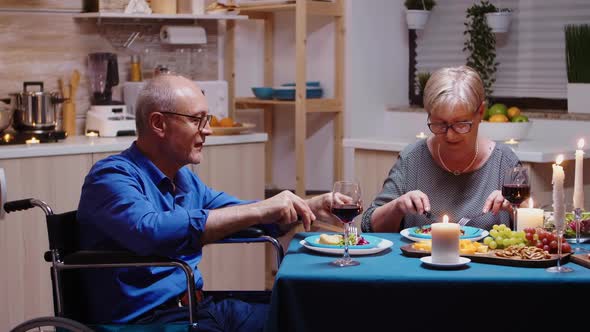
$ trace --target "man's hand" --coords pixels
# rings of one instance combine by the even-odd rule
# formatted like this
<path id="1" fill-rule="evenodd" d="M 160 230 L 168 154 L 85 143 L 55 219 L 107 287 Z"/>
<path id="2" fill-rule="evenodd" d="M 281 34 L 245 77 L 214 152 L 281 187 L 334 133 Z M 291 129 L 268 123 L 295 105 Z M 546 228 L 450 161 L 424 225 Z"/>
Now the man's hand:
<path id="1" fill-rule="evenodd" d="M 289 191 L 286 190 L 274 196 L 256 204 L 261 214 L 261 223 L 268 223 L 289 224 L 297 222 L 299 217 L 303 223 L 305 230 L 309 232 L 311 223 L 316 217 L 308 205 L 306 201 Z"/>

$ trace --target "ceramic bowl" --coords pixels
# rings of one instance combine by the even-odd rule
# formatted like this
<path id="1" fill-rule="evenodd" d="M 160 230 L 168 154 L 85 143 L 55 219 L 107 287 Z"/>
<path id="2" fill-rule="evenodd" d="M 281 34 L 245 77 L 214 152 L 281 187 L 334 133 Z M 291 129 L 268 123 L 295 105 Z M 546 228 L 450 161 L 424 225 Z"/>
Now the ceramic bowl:
<path id="1" fill-rule="evenodd" d="M 528 135 L 532 122 L 481 122 L 479 128 L 479 135 L 490 139 L 496 141 L 506 141 L 512 139 L 519 141 L 525 139 Z"/>
<path id="2" fill-rule="evenodd" d="M 252 87 L 252 90 L 255 96 L 260 99 L 266 99 L 264 100 L 272 99 L 274 94 L 274 89 L 270 87 Z"/>

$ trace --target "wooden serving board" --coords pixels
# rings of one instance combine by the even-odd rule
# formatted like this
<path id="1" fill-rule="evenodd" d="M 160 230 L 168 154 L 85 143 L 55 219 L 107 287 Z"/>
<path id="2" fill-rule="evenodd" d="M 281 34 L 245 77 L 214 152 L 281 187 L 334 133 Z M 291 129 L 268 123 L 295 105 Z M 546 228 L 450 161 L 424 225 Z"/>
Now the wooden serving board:
<path id="1" fill-rule="evenodd" d="M 590 254 L 573 254 L 572 256 L 571 254 L 570 260 L 575 263 L 583 266 L 587 268 L 590 268 Z"/>
<path id="2" fill-rule="evenodd" d="M 557 254 L 551 254 L 551 259 L 531 260 L 527 260 L 516 258 L 508 258 L 496 256 L 491 249 L 488 253 L 461 255 L 462 257 L 466 257 L 470 259 L 474 262 L 489 264 L 536 268 L 544 268 L 554 266 L 557 264 Z M 414 249 L 410 243 L 399 248 L 405 256 L 417 258 L 432 255 L 429 251 Z M 561 263 L 564 264 L 569 260 L 570 252 L 562 255 Z"/>

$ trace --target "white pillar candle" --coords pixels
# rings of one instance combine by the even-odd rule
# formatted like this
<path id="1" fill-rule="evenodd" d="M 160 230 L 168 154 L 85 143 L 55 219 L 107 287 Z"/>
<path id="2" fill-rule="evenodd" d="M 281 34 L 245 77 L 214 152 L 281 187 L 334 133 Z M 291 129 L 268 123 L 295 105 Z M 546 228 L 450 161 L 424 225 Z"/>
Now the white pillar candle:
<path id="1" fill-rule="evenodd" d="M 444 214 L 442 223 L 435 223 L 431 224 L 432 248 L 432 262 L 440 264 L 451 264 L 459 262 L 459 246 L 460 228 L 458 224 L 448 222 L 448 216 Z"/>
<path id="2" fill-rule="evenodd" d="M 573 207 L 583 209 L 584 207 L 584 192 L 583 185 L 584 187 L 583 178 L 583 167 L 584 151 L 582 150 L 584 146 L 584 139 L 580 139 L 577 144 L 578 148 L 575 152 L 575 177 L 574 182 L 573 203 Z"/>
<path id="3" fill-rule="evenodd" d="M 563 167 L 560 165 L 563 160 L 563 155 L 558 155 L 556 159 L 556 163 L 552 165 L 553 169 L 552 184 L 553 182 L 553 202 L 554 220 L 556 228 L 563 230 L 565 223 L 565 212 L 564 201 L 565 197 L 564 192 L 564 176 L 565 178 Z"/>
<path id="4" fill-rule="evenodd" d="M 529 208 L 518 208 L 517 210 L 518 218 L 517 231 L 523 230 L 527 228 L 535 228 L 543 226 L 544 214 L 544 210 L 537 208 L 533 208 L 533 202 L 532 197 L 529 200 Z"/>

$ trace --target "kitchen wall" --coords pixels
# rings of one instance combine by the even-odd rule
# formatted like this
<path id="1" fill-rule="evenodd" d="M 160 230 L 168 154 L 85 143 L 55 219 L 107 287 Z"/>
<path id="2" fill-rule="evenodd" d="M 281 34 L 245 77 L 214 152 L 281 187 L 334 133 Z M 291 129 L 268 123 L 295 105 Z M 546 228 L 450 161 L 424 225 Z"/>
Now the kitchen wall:
<path id="1" fill-rule="evenodd" d="M 78 133 L 82 132 L 85 114 L 90 105 L 88 81 L 86 77 L 86 55 L 92 52 L 113 52 L 118 54 L 120 85 L 114 89 L 115 96 L 120 99 L 122 83 L 128 80 L 129 66 L 129 59 L 132 54 L 139 54 L 142 58 L 145 77 L 149 77 L 156 65 L 161 64 L 174 71 L 197 80 L 217 80 L 218 73 L 217 21 L 199 23 L 207 30 L 208 43 L 204 45 L 188 46 L 162 46 L 159 41 L 159 31 L 162 24 L 180 24 L 176 21 L 160 22 L 147 21 L 131 22 L 104 18 L 99 26 L 94 19 L 73 19 L 74 13 L 81 11 L 81 0 L 56 1 L 47 0 L 33 1 L 1 0 L 0 5 L 0 71 L 0 98 L 4 98 L 13 92 L 22 91 L 23 81 L 44 81 L 46 91 L 57 91 L 57 81 L 60 76 L 68 81 L 73 70 L 78 69 L 82 74 L 78 95 L 76 96 Z M 128 48 L 122 47 L 134 32 L 140 32 L 139 36 Z M 183 24 L 193 24 L 189 20 Z"/>

